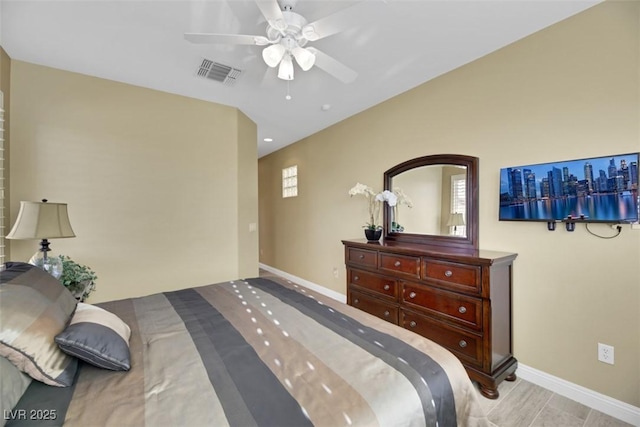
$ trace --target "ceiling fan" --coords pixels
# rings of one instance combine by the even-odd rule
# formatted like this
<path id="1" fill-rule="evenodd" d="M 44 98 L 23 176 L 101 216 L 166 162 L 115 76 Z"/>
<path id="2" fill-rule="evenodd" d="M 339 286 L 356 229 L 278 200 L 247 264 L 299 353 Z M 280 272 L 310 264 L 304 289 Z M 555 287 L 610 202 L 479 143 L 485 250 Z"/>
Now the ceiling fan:
<path id="1" fill-rule="evenodd" d="M 185 39 L 193 43 L 216 43 L 246 45 L 266 46 L 261 53 L 266 64 L 273 68 L 278 67 L 278 78 L 285 80 L 294 80 L 294 60 L 304 72 L 310 69 L 315 65 L 344 83 L 351 83 L 357 76 L 357 72 L 316 48 L 307 46 L 307 42 L 312 42 L 337 33 L 347 28 L 351 22 L 358 22 L 358 12 L 357 8 L 362 2 L 331 15 L 310 23 L 301 15 L 292 11 L 297 0 L 281 0 L 281 6 L 277 0 L 254 0 L 268 23 L 265 36 L 255 35 L 199 33 L 184 33 Z"/>

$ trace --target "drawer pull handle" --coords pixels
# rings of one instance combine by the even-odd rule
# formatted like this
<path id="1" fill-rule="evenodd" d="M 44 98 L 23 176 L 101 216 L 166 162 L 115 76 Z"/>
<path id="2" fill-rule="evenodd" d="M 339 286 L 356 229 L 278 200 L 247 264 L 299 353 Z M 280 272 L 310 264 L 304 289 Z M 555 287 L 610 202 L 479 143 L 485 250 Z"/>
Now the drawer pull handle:
<path id="1" fill-rule="evenodd" d="M 384 316 L 387 317 L 391 316 L 390 315 L 390 313 L 388 310 L 384 312 Z"/>
<path id="2" fill-rule="evenodd" d="M 355 298 L 353 302 L 355 303 L 353 304 L 359 304 L 359 299 Z"/>
<path id="3" fill-rule="evenodd" d="M 364 254 L 360 254 L 359 257 L 359 259 L 364 259 L 365 257 L 365 255 Z"/>
<path id="4" fill-rule="evenodd" d="M 454 273 L 450 270 L 446 270 L 444 274 L 447 277 L 451 277 L 453 274 Z"/>
<path id="5" fill-rule="evenodd" d="M 467 311 L 466 307 L 462 306 L 460 306 L 458 310 L 459 312 L 459 313 L 463 314 L 467 312 Z"/>
<path id="6" fill-rule="evenodd" d="M 414 292 L 412 292 L 409 294 L 409 298 L 413 299 L 414 298 L 418 295 Z"/>
<path id="7" fill-rule="evenodd" d="M 400 261 L 396 261 L 394 264 L 395 267 L 399 267 L 401 264 L 401 262 Z"/>
<path id="8" fill-rule="evenodd" d="M 359 276 L 355 275 L 357 276 L 354 276 L 354 281 L 358 281 L 359 280 Z"/>
<path id="9" fill-rule="evenodd" d="M 414 328 L 417 324 L 415 321 L 411 321 L 409 325 L 410 325 L 410 327 Z"/>
<path id="10" fill-rule="evenodd" d="M 459 345 L 461 348 L 465 348 L 467 346 L 467 342 L 465 340 L 461 340 L 459 343 Z"/>
<path id="11" fill-rule="evenodd" d="M 390 290 L 390 286 L 389 284 L 385 284 L 383 289 L 386 291 Z"/>

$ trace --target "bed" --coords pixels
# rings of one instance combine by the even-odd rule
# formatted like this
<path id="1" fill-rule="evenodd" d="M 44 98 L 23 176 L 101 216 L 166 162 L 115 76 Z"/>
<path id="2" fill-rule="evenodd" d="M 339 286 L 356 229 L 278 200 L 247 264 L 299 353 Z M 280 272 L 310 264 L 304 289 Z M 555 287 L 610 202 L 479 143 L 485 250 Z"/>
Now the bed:
<path id="1" fill-rule="evenodd" d="M 431 341 L 289 281 L 274 277 L 258 277 L 98 304 L 99 308 L 114 315 L 130 329 L 125 367 L 113 357 L 114 366 L 102 366 L 94 360 L 64 351 L 67 362 L 54 364 L 54 371 L 35 370 L 46 378 L 39 380 L 9 371 L 6 360 L 1 363 L 4 400 L 10 374 L 21 378 L 13 382 L 13 393 L 22 388 L 18 402 L 3 410 L 5 425 L 134 426 L 412 426 L 484 426 L 489 425 L 475 389 L 457 358 Z M 0 287 L 2 355 L 8 360 L 27 355 L 25 363 L 37 363 L 43 342 L 32 356 L 5 327 L 9 312 L 17 312 L 15 301 L 26 300 L 24 286 L 31 294 L 46 294 L 47 304 L 64 304 L 59 317 L 71 316 L 46 333 L 54 334 L 59 348 L 63 348 L 58 338 L 76 323 L 80 308 L 65 298 L 66 289 L 45 273 L 23 263 L 8 263 Z M 27 311 L 35 317 L 54 312 L 41 304 L 39 308 L 30 305 Z M 43 382 L 67 379 L 68 387 Z"/>

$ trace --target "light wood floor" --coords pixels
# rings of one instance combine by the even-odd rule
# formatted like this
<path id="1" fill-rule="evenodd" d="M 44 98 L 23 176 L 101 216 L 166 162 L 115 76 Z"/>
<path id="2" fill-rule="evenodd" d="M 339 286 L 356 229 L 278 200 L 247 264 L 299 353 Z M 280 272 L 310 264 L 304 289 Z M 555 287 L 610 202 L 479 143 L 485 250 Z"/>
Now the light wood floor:
<path id="1" fill-rule="evenodd" d="M 478 392 L 480 400 L 483 405 L 493 427 L 633 427 L 631 425 L 552 392 L 539 386 L 518 378 L 515 382 L 503 381 L 498 388 L 500 395 L 498 399 L 494 400 L 487 399 Z M 265 277 L 279 277 L 278 276 L 260 268 L 260 276 Z"/>
<path id="2" fill-rule="evenodd" d="M 503 381 L 498 388 L 500 395 L 499 399 L 493 400 L 487 399 L 480 395 L 480 399 L 487 413 L 492 426 L 502 427 L 627 427 L 631 425 L 552 392 L 539 386 L 518 378 L 515 382 Z"/>

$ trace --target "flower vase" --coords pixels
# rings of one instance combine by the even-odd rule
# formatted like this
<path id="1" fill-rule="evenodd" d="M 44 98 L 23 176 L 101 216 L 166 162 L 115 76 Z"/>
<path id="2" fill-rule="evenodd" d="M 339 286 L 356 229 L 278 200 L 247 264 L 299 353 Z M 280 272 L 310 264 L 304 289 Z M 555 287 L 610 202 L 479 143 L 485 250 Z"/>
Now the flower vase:
<path id="1" fill-rule="evenodd" d="M 368 242 L 378 242 L 382 235 L 382 229 L 373 229 L 365 228 L 364 231 Z"/>

